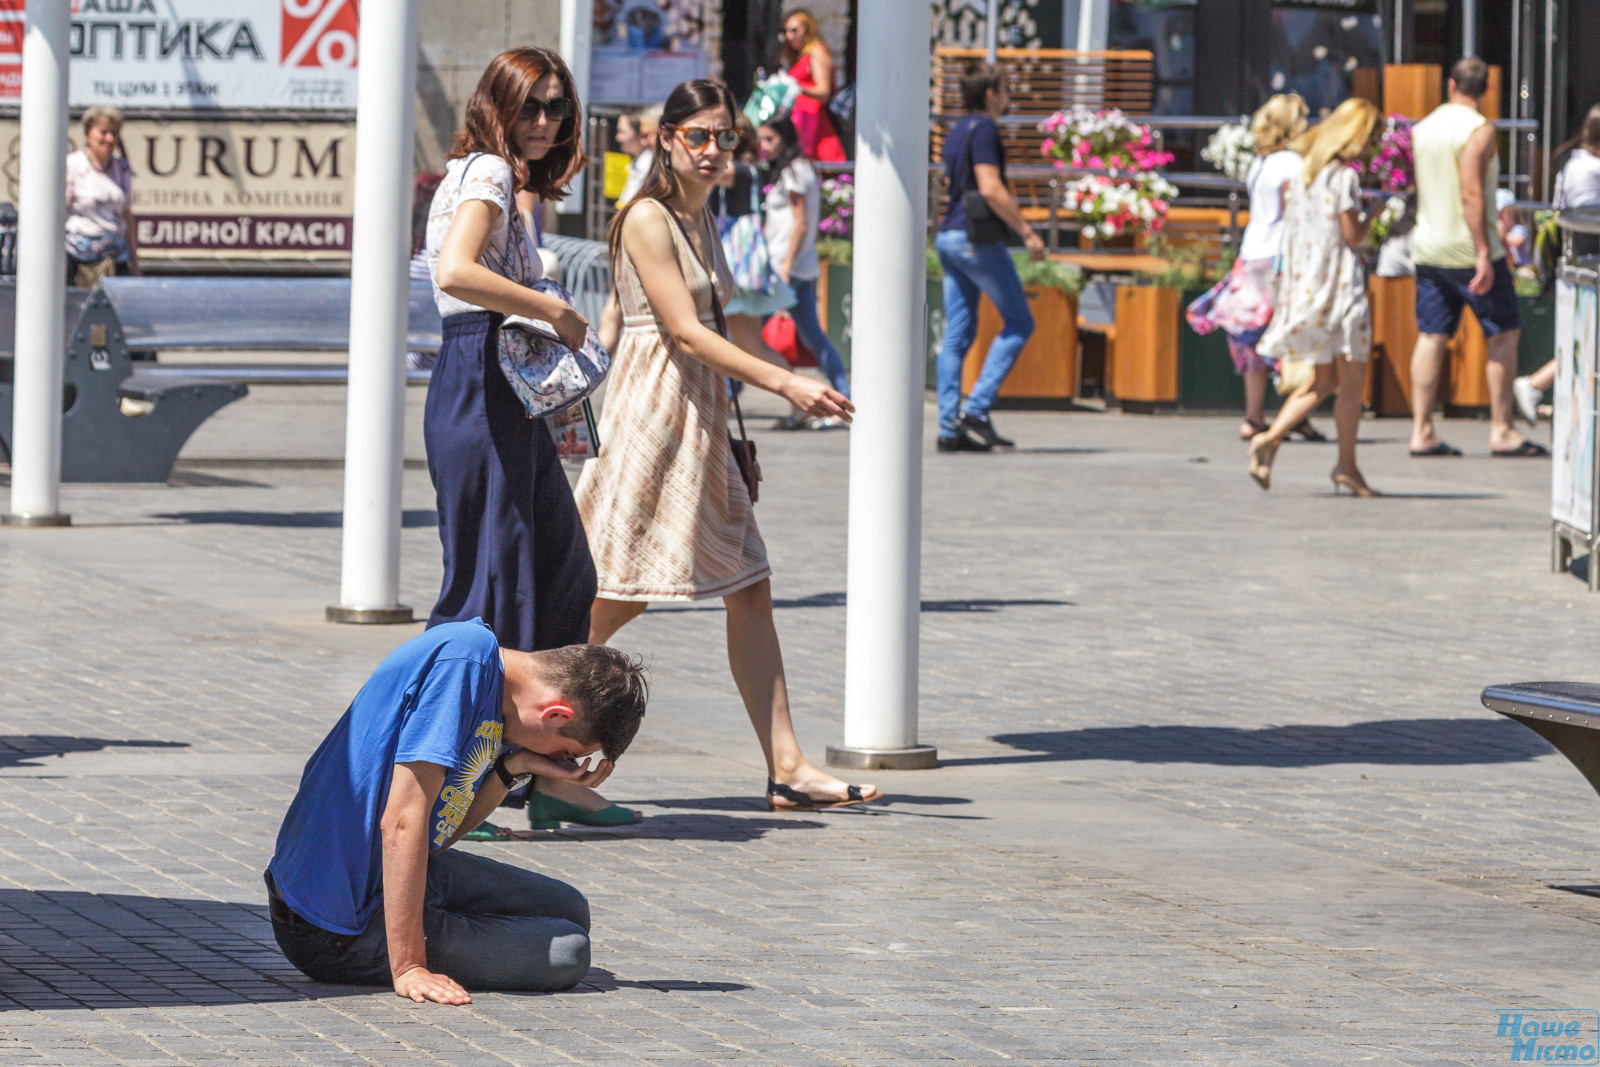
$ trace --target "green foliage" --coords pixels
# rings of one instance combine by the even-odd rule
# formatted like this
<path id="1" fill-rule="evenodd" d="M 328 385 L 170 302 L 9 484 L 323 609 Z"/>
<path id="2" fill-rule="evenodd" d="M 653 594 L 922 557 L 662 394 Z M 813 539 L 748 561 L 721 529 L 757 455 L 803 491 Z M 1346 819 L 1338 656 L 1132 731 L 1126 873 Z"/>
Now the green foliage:
<path id="1" fill-rule="evenodd" d="M 1518 272 L 1514 277 L 1514 285 L 1516 293 L 1519 297 L 1535 298 L 1541 295 L 1544 287 L 1542 282 L 1538 277 Z"/>
<path id="2" fill-rule="evenodd" d="M 931 282 L 942 280 L 943 276 L 942 266 L 938 258 L 936 250 L 931 245 L 927 248 L 926 257 L 926 272 L 927 280 Z"/>
<path id="3" fill-rule="evenodd" d="M 831 237 L 819 237 L 816 243 L 816 249 L 819 259 L 843 265 L 848 265 L 852 263 L 853 255 L 853 245 L 851 240 L 843 238 Z"/>
<path id="4" fill-rule="evenodd" d="M 1179 247 L 1172 246 L 1163 238 L 1157 238 L 1149 247 L 1149 253 L 1167 260 L 1168 267 L 1158 274 L 1138 273 L 1133 276 L 1133 284 L 1138 285 L 1185 290 L 1208 289 L 1231 270 L 1236 254 L 1231 248 L 1224 248 L 1215 269 L 1207 269 L 1204 245 L 1190 244 Z"/>
<path id="5" fill-rule="evenodd" d="M 1054 288 L 1071 297 L 1077 297 L 1084 288 L 1083 270 L 1075 266 L 1046 259 L 1037 261 L 1030 258 L 1026 252 L 1014 252 L 1012 256 L 1020 279 L 1025 286 Z"/>

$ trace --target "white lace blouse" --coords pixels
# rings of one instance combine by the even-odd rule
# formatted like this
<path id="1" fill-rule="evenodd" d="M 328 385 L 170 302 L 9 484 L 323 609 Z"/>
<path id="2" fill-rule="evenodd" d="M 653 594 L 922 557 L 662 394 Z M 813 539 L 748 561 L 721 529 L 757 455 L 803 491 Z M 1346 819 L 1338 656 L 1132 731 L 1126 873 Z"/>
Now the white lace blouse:
<path id="1" fill-rule="evenodd" d="M 512 170 L 506 160 L 490 154 L 478 154 L 448 161 L 446 172 L 434 196 L 428 216 L 425 251 L 435 302 L 441 316 L 486 310 L 444 293 L 437 284 L 438 254 L 460 203 L 471 200 L 483 200 L 499 208 L 491 227 L 489 242 L 479 262 L 493 272 L 525 286 L 542 278 L 542 264 L 516 206 Z"/>

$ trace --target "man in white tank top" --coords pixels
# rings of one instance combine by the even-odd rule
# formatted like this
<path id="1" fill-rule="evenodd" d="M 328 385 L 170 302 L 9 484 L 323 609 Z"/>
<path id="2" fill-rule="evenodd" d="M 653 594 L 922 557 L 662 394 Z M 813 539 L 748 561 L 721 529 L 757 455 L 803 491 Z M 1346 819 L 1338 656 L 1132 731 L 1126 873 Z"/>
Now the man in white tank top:
<path id="1" fill-rule="evenodd" d="M 1494 193 L 1500 177 L 1495 130 L 1482 114 L 1479 106 L 1488 84 L 1488 66 L 1476 56 L 1459 60 L 1451 70 L 1448 100 L 1413 128 L 1414 166 L 1418 199 L 1418 217 L 1413 236 L 1413 256 L 1416 266 L 1416 309 L 1419 335 L 1411 363 L 1411 396 L 1414 424 L 1410 447 L 1412 456 L 1459 456 L 1461 452 L 1439 439 L 1432 421 L 1442 367 L 1465 308 L 1470 307 L 1488 339 L 1487 379 L 1491 403 L 1490 451 L 1494 456 L 1543 457 L 1549 453 L 1517 432 L 1512 424 L 1513 394 L 1521 321 L 1512 275 L 1495 223 Z"/>

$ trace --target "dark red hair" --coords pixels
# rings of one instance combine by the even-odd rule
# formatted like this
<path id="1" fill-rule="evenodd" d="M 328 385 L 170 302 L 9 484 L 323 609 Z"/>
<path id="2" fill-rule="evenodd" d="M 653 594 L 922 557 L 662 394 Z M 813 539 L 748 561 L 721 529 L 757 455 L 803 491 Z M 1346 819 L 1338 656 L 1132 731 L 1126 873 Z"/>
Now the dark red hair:
<path id="1" fill-rule="evenodd" d="M 515 188 L 533 191 L 543 200 L 560 200 L 568 193 L 567 182 L 580 170 L 584 159 L 580 132 L 581 106 L 570 71 L 557 52 L 542 48 L 526 47 L 508 50 L 490 62 L 467 103 L 464 122 L 447 157 L 454 160 L 480 151 L 503 158 L 511 167 Z M 512 129 L 537 80 L 552 74 L 560 81 L 563 95 L 574 103 L 572 112 L 562 123 L 544 159 L 526 162 L 512 141 Z"/>

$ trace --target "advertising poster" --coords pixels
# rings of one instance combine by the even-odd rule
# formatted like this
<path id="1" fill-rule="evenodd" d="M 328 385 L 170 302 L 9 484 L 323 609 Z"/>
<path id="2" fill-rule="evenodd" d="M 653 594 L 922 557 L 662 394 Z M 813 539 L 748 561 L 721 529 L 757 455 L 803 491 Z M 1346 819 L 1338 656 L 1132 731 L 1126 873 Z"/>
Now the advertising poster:
<path id="1" fill-rule="evenodd" d="M 1556 375 L 1552 478 L 1552 518 L 1582 533 L 1590 535 L 1595 485 L 1596 410 L 1595 383 L 1597 349 L 1600 345 L 1600 315 L 1595 292 L 1563 280 L 1556 283 Z"/>
<path id="2" fill-rule="evenodd" d="M 594 0 L 594 11 L 589 96 L 596 104 L 643 105 L 662 102 L 679 82 L 707 76 L 707 61 L 703 48 L 704 19 L 703 10 L 708 0 Z"/>
<path id="3" fill-rule="evenodd" d="M 212 122 L 192 120 L 129 119 L 121 133 L 133 174 L 135 236 L 142 260 L 203 264 L 219 261 L 347 262 L 350 252 L 355 126 L 346 122 Z M 17 119 L 0 119 L 0 200 L 16 201 L 20 128 Z M 81 129 L 75 124 L 68 131 L 74 149 L 81 144 Z"/>
<path id="4" fill-rule="evenodd" d="M 106 104 L 127 108 L 286 108 L 316 110 L 349 110 L 355 108 L 358 25 L 358 0 L 168 0 L 73 0 L 70 40 L 69 102 L 74 106 Z M 17 104 L 20 98 L 21 41 L 25 0 L 0 0 L 0 104 Z"/>

